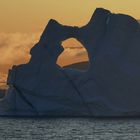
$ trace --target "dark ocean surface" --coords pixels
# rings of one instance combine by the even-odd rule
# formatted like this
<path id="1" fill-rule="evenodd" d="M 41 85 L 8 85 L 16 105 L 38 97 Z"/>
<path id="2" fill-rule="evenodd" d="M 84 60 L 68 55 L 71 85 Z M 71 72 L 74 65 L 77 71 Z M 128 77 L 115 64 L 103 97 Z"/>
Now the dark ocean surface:
<path id="1" fill-rule="evenodd" d="M 111 119 L 105 119 L 85 118 L 0 118 L 0 140 L 139 140 L 140 138 L 140 119 L 129 118 L 115 119 L 117 118 Z"/>

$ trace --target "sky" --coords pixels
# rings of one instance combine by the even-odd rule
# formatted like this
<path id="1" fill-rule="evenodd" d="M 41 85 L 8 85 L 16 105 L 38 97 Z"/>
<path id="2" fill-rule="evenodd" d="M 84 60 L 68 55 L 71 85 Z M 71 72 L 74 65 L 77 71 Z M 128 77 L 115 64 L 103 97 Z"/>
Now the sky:
<path id="1" fill-rule="evenodd" d="M 97 7 L 101 7 L 106 8 L 116 13 L 125 13 L 133 16 L 136 18 L 140 18 L 140 0 L 115 0 L 117 1 L 109 0 L 0 0 L 0 14 L 1 24 L 0 32 L 30 32 L 41 31 L 47 23 L 49 19 L 53 18 L 59 21 L 60 23 L 70 25 L 74 25 L 81 26 L 87 23 L 96 8 Z"/>
<path id="2" fill-rule="evenodd" d="M 47 24 L 50 19 L 55 19 L 62 24 L 74 26 L 78 26 L 80 27 L 86 24 L 90 19 L 95 9 L 99 7 L 102 7 L 109 10 L 114 13 L 121 13 L 128 14 L 136 18 L 136 19 L 140 19 L 140 0 L 115 0 L 117 1 L 109 0 L 0 0 L 0 57 L 1 55 L 0 64 L 0 73 L 3 71 L 7 73 L 9 68 L 14 64 L 19 64 L 28 62 L 30 58 L 29 51 L 38 40 L 40 35 L 44 28 Z M 59 57 L 59 64 L 64 65 L 69 64 L 80 61 L 87 61 L 88 57 L 84 48 L 78 49 L 72 49 L 69 47 L 80 47 L 83 45 L 73 39 L 69 39 L 68 41 L 63 42 L 64 48 L 66 48 L 64 53 Z"/>

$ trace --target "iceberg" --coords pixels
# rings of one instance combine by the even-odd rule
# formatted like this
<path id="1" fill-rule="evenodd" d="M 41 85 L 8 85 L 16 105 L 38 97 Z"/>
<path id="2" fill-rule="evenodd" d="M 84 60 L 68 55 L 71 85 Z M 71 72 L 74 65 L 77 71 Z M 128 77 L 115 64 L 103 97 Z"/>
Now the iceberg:
<path id="1" fill-rule="evenodd" d="M 39 42 L 30 50 L 31 57 L 30 61 L 26 64 L 15 66 L 9 71 L 7 82 L 9 86 L 5 97 L 0 102 L 0 116 L 47 116 L 51 117 L 56 116 L 65 116 L 74 117 L 79 116 L 86 117 L 109 117 L 132 116 L 140 116 L 140 47 L 140 24 L 132 17 L 128 15 L 111 13 L 110 11 L 102 8 L 97 8 L 90 20 L 85 26 L 80 27 L 74 26 L 75 27 L 60 24 L 56 20 L 52 19 L 49 22 L 41 36 Z M 76 70 L 67 68 L 62 68 L 56 64 L 58 56 L 63 52 L 63 48 L 61 45 L 62 41 L 72 37 L 75 38 L 82 43 L 88 52 L 89 60 L 89 68 L 85 71 Z"/>

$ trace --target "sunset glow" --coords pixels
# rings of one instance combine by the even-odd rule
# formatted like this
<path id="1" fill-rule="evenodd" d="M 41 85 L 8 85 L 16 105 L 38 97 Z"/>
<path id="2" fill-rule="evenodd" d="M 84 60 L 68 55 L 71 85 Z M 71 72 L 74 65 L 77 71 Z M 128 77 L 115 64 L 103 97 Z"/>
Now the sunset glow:
<path id="1" fill-rule="evenodd" d="M 31 0 L 23 0 L 25 1 L 14 0 L 8 1 L 10 0 L 0 0 L 0 13 L 1 25 L 0 32 L 27 32 L 42 31 L 42 30 L 47 23 L 49 19 L 53 18 L 59 21 L 60 23 L 70 25 L 74 25 L 81 26 L 87 23 L 89 20 L 94 11 L 97 7 L 102 7 L 111 10 L 112 12 L 129 14 L 135 17 L 136 18 L 140 18 L 139 12 L 140 1 L 138 0 L 133 1 L 131 0 L 119 0 L 115 1 L 111 0 L 87 0 L 89 1 L 83 0 Z"/>
<path id="2" fill-rule="evenodd" d="M 128 14 L 135 17 L 136 19 L 140 19 L 140 12 L 139 8 L 140 4 L 140 0 L 134 0 L 136 1 L 128 0 L 123 1 L 121 0 L 114 1 L 110 0 L 87 0 L 89 1 L 83 0 L 43 0 L 26 0 L 22 1 L 16 0 L 0 0 L 0 17 L 1 21 L 0 26 L 1 24 L 0 33 L 0 54 L 1 58 L 0 61 L 0 72 L 6 72 L 7 74 L 9 68 L 14 64 L 19 64 L 28 62 L 30 57 L 29 53 L 30 49 L 38 40 L 40 35 L 44 28 L 47 24 L 50 19 L 56 19 L 60 23 L 65 25 L 78 26 L 80 27 L 86 24 L 90 19 L 93 13 L 96 8 L 101 7 L 108 9 L 112 12 L 117 13 L 121 13 Z M 79 51 L 86 53 L 82 56 L 78 57 L 79 50 L 73 50 L 68 48 L 69 47 L 81 47 L 82 45 L 76 42 L 72 39 L 71 39 L 63 44 L 68 49 L 64 53 L 59 59 L 59 64 L 64 65 L 80 61 L 89 60 L 85 50 L 83 49 Z M 74 53 L 71 51 L 75 51 Z"/>

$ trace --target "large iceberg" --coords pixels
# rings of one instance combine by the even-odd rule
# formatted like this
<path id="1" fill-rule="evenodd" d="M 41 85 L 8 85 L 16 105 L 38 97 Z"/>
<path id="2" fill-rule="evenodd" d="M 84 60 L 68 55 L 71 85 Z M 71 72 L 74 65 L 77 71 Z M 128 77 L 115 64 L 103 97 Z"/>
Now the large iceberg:
<path id="1" fill-rule="evenodd" d="M 88 24 L 82 27 L 74 27 L 62 25 L 55 20 L 51 19 L 40 38 L 39 42 L 30 50 L 31 58 L 29 63 L 13 67 L 9 72 L 7 83 L 9 86 L 6 96 L 0 102 L 0 116 L 94 116 L 98 117 L 111 116 L 140 116 L 140 25 L 133 17 L 122 14 L 114 14 L 107 10 L 101 8 L 97 8 Z M 89 56 L 89 68 L 85 72 L 67 68 L 62 68 L 56 64 L 57 58 L 63 52 L 63 48 L 61 45 L 62 41 L 72 37 L 75 38 L 85 46 Z"/>

